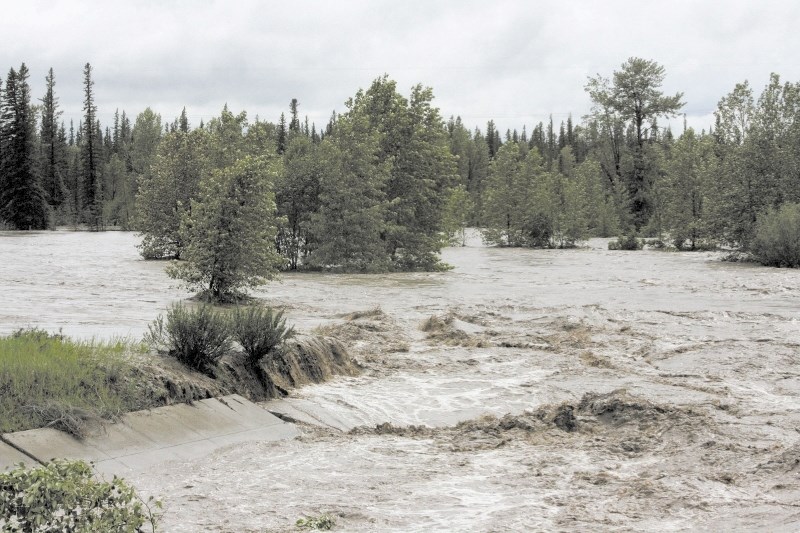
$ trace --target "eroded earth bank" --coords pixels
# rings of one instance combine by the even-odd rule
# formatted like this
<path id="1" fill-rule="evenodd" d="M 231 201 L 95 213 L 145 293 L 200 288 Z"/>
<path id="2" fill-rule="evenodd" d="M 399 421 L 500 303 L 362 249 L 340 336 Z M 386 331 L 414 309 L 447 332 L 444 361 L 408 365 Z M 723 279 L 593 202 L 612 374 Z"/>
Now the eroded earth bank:
<path id="1" fill-rule="evenodd" d="M 293 531 L 298 517 L 332 515 L 339 531 L 618 531 L 747 530 L 794 531 L 800 527 L 800 272 L 720 262 L 714 253 L 607 252 L 602 241 L 592 241 L 589 249 L 566 251 L 490 249 L 473 240 L 470 247 L 445 249 L 444 259 L 455 267 L 447 273 L 374 276 L 288 275 L 259 295 L 271 304 L 285 306 L 300 330 L 320 332 L 339 338 L 362 367 L 361 374 L 297 389 L 288 397 L 264 406 L 300 420 L 304 436 L 292 441 L 250 444 L 222 450 L 194 463 L 167 463 L 130 479 L 144 494 L 164 497 L 167 510 L 163 523 L 166 531 Z M 135 334 L 151 317 L 153 304 L 134 304 L 126 308 L 125 327 Z M 160 299 L 169 297 L 169 281 L 147 270 L 150 282 L 163 284 Z"/>

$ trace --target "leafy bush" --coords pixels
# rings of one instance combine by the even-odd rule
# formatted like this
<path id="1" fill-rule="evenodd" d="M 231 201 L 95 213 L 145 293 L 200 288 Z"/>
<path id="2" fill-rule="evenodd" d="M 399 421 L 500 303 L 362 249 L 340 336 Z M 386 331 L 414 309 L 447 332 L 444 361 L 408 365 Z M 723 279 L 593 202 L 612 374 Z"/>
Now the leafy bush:
<path id="1" fill-rule="evenodd" d="M 45 532 L 73 531 L 77 532 L 112 531 L 140 532 L 148 530 L 155 531 L 157 518 L 151 511 L 149 504 L 142 501 L 125 481 L 115 476 L 111 482 L 95 480 L 92 468 L 83 461 L 54 460 L 44 466 L 28 469 L 22 466 L 7 472 L 0 472 L 0 530 L 26 532 L 30 531 Z M 155 500 L 152 505 L 159 510 L 161 503 Z"/>
<path id="2" fill-rule="evenodd" d="M 145 336 L 145 341 L 157 350 L 166 352 L 188 366 L 196 370 L 207 373 L 231 347 L 231 339 L 227 322 L 224 316 L 205 303 L 194 309 L 189 309 L 181 303 L 172 305 L 167 311 L 166 322 L 161 314 L 148 328 L 149 332 Z"/>
<path id="3" fill-rule="evenodd" d="M 275 347 L 294 335 L 294 327 L 287 328 L 285 319 L 282 311 L 275 311 L 271 308 L 256 305 L 245 308 L 237 307 L 232 314 L 230 326 L 233 337 L 242 347 L 250 363 L 256 364 Z"/>
<path id="4" fill-rule="evenodd" d="M 771 209 L 758 218 L 756 225 L 754 237 L 750 247 L 755 258 L 764 265 L 780 267 L 800 267 L 800 204 L 792 203 L 783 204 L 779 209 Z"/>
<path id="5" fill-rule="evenodd" d="M 618 237 L 616 241 L 610 241 L 608 244 L 608 250 L 624 250 L 629 251 L 642 250 L 643 244 L 641 240 L 637 238 L 635 234 L 631 234 L 629 235 L 623 235 Z"/>
<path id="6" fill-rule="evenodd" d="M 129 377 L 133 370 L 127 356 L 142 347 L 125 341 L 100 343 L 71 340 L 60 334 L 52 334 L 40 329 L 17 330 L 10 336 L 0 337 L 0 432 L 17 431 L 48 426 L 79 436 L 84 433 L 88 422 L 102 418 L 112 418 L 124 412 L 141 408 L 141 400 L 135 389 L 135 385 Z"/>
<path id="7" fill-rule="evenodd" d="M 317 517 L 310 517 L 298 519 L 296 522 L 296 526 L 301 529 L 330 530 L 335 526 L 336 522 L 334 517 L 328 514 L 324 514 Z"/>

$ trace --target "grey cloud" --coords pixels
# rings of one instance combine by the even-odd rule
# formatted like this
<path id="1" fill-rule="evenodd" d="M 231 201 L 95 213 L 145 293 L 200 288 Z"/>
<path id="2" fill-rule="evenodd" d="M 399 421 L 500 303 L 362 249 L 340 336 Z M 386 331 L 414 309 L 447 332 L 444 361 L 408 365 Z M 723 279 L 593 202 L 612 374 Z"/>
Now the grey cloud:
<path id="1" fill-rule="evenodd" d="M 787 80 L 800 80 L 800 68 L 791 55 L 800 45 L 800 36 L 792 26 L 800 17 L 800 5 L 787 1 L 676 2 L 578 1 L 553 3 L 502 1 L 304 1 L 296 2 L 183 0 L 164 2 L 30 2 L 14 5 L 0 23 L 0 33 L 8 45 L 0 49 L 0 68 L 16 67 L 24 60 L 31 70 L 34 95 L 42 94 L 47 67 L 53 66 L 65 118 L 81 116 L 82 65 L 89 60 L 95 68 L 95 88 L 101 120 L 107 121 L 117 107 L 134 116 L 149 105 L 171 120 L 184 105 L 196 119 L 216 114 L 224 103 L 247 110 L 249 115 L 275 121 L 292 97 L 300 100 L 302 113 L 322 126 L 332 109 L 343 110 L 343 101 L 386 71 L 404 92 L 417 83 L 432 86 L 444 116 L 461 115 L 467 125 L 485 127 L 486 120 L 493 117 L 501 129 L 528 127 L 552 114 L 557 123 L 571 112 L 576 121 L 590 109 L 583 88 L 588 75 L 609 74 L 631 55 L 655 59 L 667 68 L 666 92 L 684 91 L 691 125 L 705 125 L 718 100 L 738 82 L 748 78 L 758 91 L 774 70 Z"/>

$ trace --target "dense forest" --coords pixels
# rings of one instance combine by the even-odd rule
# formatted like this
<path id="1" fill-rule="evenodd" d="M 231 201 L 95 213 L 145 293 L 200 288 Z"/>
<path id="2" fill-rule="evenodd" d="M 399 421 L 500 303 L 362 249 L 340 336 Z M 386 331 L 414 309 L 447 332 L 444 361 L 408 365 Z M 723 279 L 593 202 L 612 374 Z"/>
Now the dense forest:
<path id="1" fill-rule="evenodd" d="M 185 109 L 170 123 L 148 108 L 134 117 L 118 111 L 112 124 L 103 126 L 97 119 L 91 65 L 84 66 L 83 120 L 67 125 L 61 119 L 53 70 L 46 75 L 46 93 L 34 103 L 26 65 L 10 70 L 0 89 L 0 228 L 30 230 L 64 225 L 99 230 L 113 226 L 142 233 L 141 254 L 148 259 L 183 259 L 172 274 L 213 291 L 261 282 L 280 269 L 319 268 L 363 272 L 441 269 L 437 252 L 468 226 L 481 227 L 486 242 L 501 246 L 570 247 L 591 236 L 619 236 L 622 245 L 646 236 L 665 246 L 691 250 L 725 246 L 752 252 L 787 225 L 800 223 L 800 84 L 784 82 L 775 73 L 757 97 L 746 80 L 719 100 L 714 127 L 698 132 L 684 126 L 678 134 L 660 125 L 668 117 L 680 117 L 684 96 L 663 94 L 664 68 L 652 61 L 632 57 L 610 76 L 588 78 L 585 89 L 593 107 L 579 122 L 542 123 L 503 133 L 490 120 L 484 130 L 468 127 L 457 117 L 445 120 L 433 104 L 433 90 L 417 84 L 406 97 L 386 75 L 348 99 L 344 113 L 333 113 L 328 123 L 319 128 L 302 117 L 297 99 L 274 124 L 226 108 L 208 123 L 189 124 Z M 231 280 L 225 262 L 244 265 Z M 791 265 L 785 257 L 773 263 Z"/>

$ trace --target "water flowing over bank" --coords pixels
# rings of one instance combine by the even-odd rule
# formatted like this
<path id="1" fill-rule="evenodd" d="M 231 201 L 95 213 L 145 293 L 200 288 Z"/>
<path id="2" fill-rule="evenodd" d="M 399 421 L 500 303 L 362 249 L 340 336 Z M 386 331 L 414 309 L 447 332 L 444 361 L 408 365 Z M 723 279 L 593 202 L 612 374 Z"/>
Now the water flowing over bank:
<path id="1" fill-rule="evenodd" d="M 286 531 L 301 517 L 331 514 L 344 531 L 616 530 L 675 531 L 696 529 L 793 531 L 799 527 L 800 401 L 800 272 L 721 262 L 715 253 L 611 252 L 600 239 L 580 250 L 529 250 L 485 248 L 474 238 L 468 247 L 445 249 L 443 259 L 455 267 L 450 272 L 371 275 L 288 274 L 256 294 L 272 305 L 286 306 L 290 323 L 338 337 L 363 366 L 363 373 L 296 390 L 277 408 L 302 414 L 304 436 L 291 442 L 250 444 L 217 452 L 201 461 L 167 463 L 131 479 L 142 492 L 165 497 L 167 531 Z M 35 325 L 79 335 L 141 335 L 149 321 L 172 300 L 188 296 L 163 274 L 164 264 L 138 260 L 133 234 L 52 233 L 0 234 L 3 302 L 0 329 Z"/>

